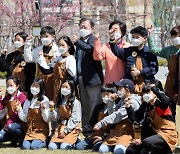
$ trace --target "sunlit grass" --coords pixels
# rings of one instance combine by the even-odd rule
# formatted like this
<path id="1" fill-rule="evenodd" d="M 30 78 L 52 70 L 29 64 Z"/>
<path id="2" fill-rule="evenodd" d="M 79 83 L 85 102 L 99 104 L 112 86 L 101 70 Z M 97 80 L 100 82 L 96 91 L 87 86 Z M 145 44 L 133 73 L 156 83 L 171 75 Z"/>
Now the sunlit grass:
<path id="1" fill-rule="evenodd" d="M 0 154 L 28 154 L 26 153 L 31 154 L 85 154 L 83 153 L 95 154 L 95 153 L 97 154 L 97 152 L 94 152 L 90 150 L 78 151 L 80 150 L 49 150 L 45 148 L 38 150 L 23 150 L 19 148 L 20 147 L 14 148 L 10 147 L 10 143 L 8 142 L 4 143 L 0 143 Z"/>

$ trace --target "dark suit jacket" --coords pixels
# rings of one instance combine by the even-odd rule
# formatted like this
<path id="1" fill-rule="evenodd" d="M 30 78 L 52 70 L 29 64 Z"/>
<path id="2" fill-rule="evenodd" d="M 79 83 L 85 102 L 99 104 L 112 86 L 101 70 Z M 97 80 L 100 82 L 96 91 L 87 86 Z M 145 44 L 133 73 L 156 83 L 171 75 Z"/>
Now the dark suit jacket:
<path id="1" fill-rule="evenodd" d="M 83 83 L 85 87 L 89 87 L 101 84 L 103 83 L 103 75 L 101 62 L 99 61 L 94 60 L 93 57 L 94 40 L 94 36 L 92 35 L 91 34 L 86 43 L 83 39 L 78 40 L 75 44 L 76 48 L 76 55 L 77 65 L 78 75 L 82 75 Z"/>

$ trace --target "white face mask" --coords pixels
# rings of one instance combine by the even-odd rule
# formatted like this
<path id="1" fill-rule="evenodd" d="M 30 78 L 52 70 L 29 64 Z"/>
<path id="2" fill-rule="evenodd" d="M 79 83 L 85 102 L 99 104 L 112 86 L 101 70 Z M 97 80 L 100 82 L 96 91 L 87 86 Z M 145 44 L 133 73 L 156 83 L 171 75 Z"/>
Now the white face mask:
<path id="1" fill-rule="evenodd" d="M 141 45 L 143 42 L 142 41 L 138 39 L 133 38 L 131 39 L 131 43 L 133 46 L 137 46 L 136 47 Z"/>
<path id="2" fill-rule="evenodd" d="M 111 98 L 110 98 L 106 96 L 104 97 L 102 97 L 103 102 L 106 104 L 110 103 L 112 101 Z"/>
<path id="3" fill-rule="evenodd" d="M 124 93 L 119 90 L 117 92 L 119 98 L 122 98 L 124 95 Z"/>
<path id="4" fill-rule="evenodd" d="M 69 95 L 71 92 L 71 90 L 66 88 L 61 88 L 61 94 L 65 96 Z"/>
<path id="5" fill-rule="evenodd" d="M 121 39 L 121 34 L 117 32 L 115 32 L 114 35 L 115 40 L 119 39 L 120 37 Z"/>
<path id="6" fill-rule="evenodd" d="M 16 90 L 16 88 L 14 87 L 8 87 L 7 90 L 8 94 L 12 95 Z"/>
<path id="7" fill-rule="evenodd" d="M 60 54 L 64 54 L 67 50 L 67 48 L 59 47 L 58 46 L 58 50 Z"/>
<path id="8" fill-rule="evenodd" d="M 84 38 L 85 37 L 91 34 L 89 30 L 83 29 L 82 28 L 79 32 L 80 36 Z"/>
<path id="9" fill-rule="evenodd" d="M 17 48 L 17 49 L 23 46 L 23 43 L 19 41 L 15 41 L 14 44 L 15 48 Z"/>
<path id="10" fill-rule="evenodd" d="M 31 86 L 30 90 L 33 95 L 35 95 L 39 94 L 40 90 L 40 88 L 32 87 Z"/>
<path id="11" fill-rule="evenodd" d="M 152 95 L 150 94 L 144 94 L 143 96 L 143 100 L 148 103 L 153 99 Z"/>
<path id="12" fill-rule="evenodd" d="M 49 38 L 41 38 L 42 45 L 49 46 L 47 45 L 51 44 L 52 40 Z"/>
<path id="13" fill-rule="evenodd" d="M 175 37 L 177 38 L 173 38 L 172 41 L 175 46 L 180 45 L 180 37 Z"/>

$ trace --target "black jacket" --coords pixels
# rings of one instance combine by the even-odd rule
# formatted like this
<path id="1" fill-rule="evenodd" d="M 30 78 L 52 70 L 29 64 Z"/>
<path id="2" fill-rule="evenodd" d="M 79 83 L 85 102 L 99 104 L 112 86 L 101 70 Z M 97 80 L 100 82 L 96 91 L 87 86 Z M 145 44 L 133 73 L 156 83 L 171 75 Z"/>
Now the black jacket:
<path id="1" fill-rule="evenodd" d="M 0 71 L 3 72 L 7 71 L 7 73 L 6 77 L 7 77 L 11 76 L 13 71 L 17 65 L 23 61 L 24 61 L 24 58 L 22 53 L 18 51 L 14 51 L 16 52 L 13 52 L 7 55 L 7 58 L 6 56 L 2 54 L 0 57 Z M 25 91 L 29 91 L 30 87 L 30 86 L 32 83 L 33 82 L 36 70 L 36 66 L 35 63 L 26 63 L 25 67 L 24 68 L 24 73 L 26 77 L 25 86 Z"/>
<path id="2" fill-rule="evenodd" d="M 165 114 L 165 111 L 170 109 L 169 104 L 170 106 L 170 100 L 164 92 L 159 90 L 157 87 L 150 88 L 157 97 L 157 99 L 154 106 L 151 105 L 151 104 L 144 102 L 141 104 L 140 108 L 136 111 L 132 110 L 132 107 L 128 108 L 125 109 L 127 109 L 128 117 L 132 122 L 136 121 L 142 123 L 142 125 L 141 134 L 143 139 L 149 136 L 149 134 L 148 130 L 150 131 L 152 127 L 151 127 L 149 118 L 149 112 L 155 109 L 159 108 L 162 112 L 160 116 L 161 116 L 161 118 L 174 122 L 174 118 L 173 118 L 171 110 L 168 114 Z"/>
<path id="3" fill-rule="evenodd" d="M 91 34 L 86 43 L 85 41 L 81 39 L 76 42 L 75 45 L 77 47 L 76 50 L 76 55 L 77 65 L 78 75 L 82 75 L 83 83 L 85 87 L 89 87 L 101 84 L 103 83 L 103 75 L 101 62 L 99 61 L 94 60 L 93 57 L 94 40 L 94 36 L 92 35 Z"/>

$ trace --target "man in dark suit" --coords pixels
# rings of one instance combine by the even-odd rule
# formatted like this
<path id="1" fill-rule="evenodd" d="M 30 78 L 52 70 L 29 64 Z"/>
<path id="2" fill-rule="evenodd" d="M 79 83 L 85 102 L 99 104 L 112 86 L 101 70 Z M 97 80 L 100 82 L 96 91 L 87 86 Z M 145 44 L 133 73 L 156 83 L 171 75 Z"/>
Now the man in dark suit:
<path id="1" fill-rule="evenodd" d="M 84 125 L 88 124 L 93 111 L 96 105 L 101 103 L 101 89 L 103 81 L 103 75 L 101 62 L 94 60 L 93 58 L 94 38 L 93 33 L 94 27 L 94 23 L 91 19 L 83 18 L 82 18 L 79 25 L 80 29 L 79 34 L 80 32 L 80 39 L 75 35 L 72 36 L 72 41 L 76 47 L 76 59 L 77 61 L 78 79 L 80 91 L 80 98 L 82 106 L 82 124 Z"/>

